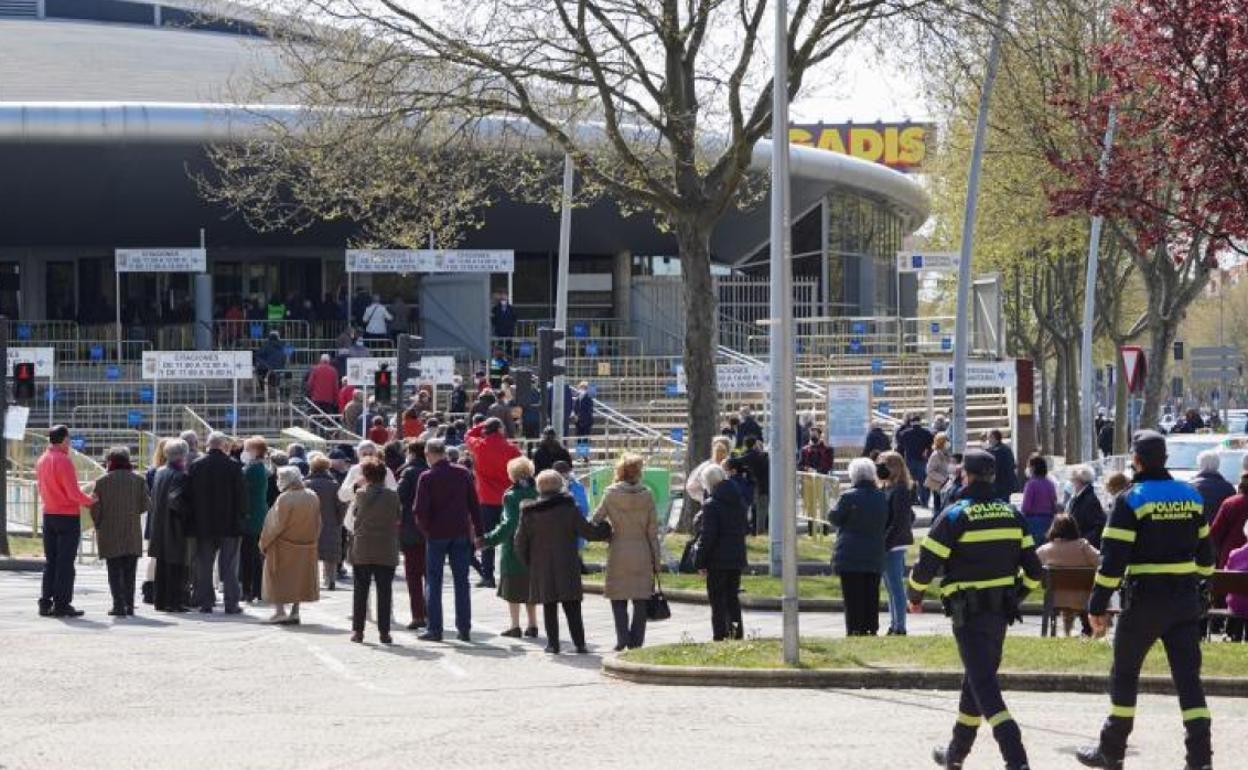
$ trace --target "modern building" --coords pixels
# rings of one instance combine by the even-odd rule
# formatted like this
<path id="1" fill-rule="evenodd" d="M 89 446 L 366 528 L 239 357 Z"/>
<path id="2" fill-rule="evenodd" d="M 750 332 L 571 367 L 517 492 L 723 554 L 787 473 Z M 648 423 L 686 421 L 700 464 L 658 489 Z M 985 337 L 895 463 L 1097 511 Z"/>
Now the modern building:
<path id="1" fill-rule="evenodd" d="M 206 317 L 205 297 L 211 296 L 218 309 L 234 297 L 321 297 L 344 284 L 344 249 L 354 230 L 346 225 L 321 226 L 297 233 L 256 233 L 235 216 L 201 200 L 191 176 L 207 169 L 205 145 L 236 139 L 230 118 L 244 111 L 231 103 L 229 86 L 275 55 L 243 11 L 222 2 L 209 17 L 195 12 L 204 2 L 134 2 L 119 0 L 3 0 L 0 4 L 0 312 L 11 318 L 72 320 L 107 324 L 114 316 L 114 248 L 198 246 L 202 233 L 209 257 L 210 294 L 188 274 L 124 275 L 120 291 L 126 315 L 159 313 L 163 321 Z M 794 271 L 819 283 L 818 311 L 838 315 L 891 315 L 897 312 L 895 252 L 928 215 L 926 192 L 911 177 L 876 164 L 813 148 L 793 148 Z M 622 217 L 613 202 L 606 201 L 574 214 L 571 300 L 573 317 L 627 317 L 632 278 L 673 271 L 677 249 L 673 240 L 644 217 Z M 559 217 L 548 209 L 505 201 L 485 211 L 485 227 L 470 234 L 464 247 L 515 250 L 514 301 L 525 317 L 551 316 Z M 769 220 L 765 200 L 752 211 L 728 213 L 714 238 L 714 258 L 723 266 L 764 273 Z M 417 298 L 417 275 L 386 281 L 385 293 Z M 756 152 L 755 163 L 765 169 L 771 149 L 764 142 Z"/>

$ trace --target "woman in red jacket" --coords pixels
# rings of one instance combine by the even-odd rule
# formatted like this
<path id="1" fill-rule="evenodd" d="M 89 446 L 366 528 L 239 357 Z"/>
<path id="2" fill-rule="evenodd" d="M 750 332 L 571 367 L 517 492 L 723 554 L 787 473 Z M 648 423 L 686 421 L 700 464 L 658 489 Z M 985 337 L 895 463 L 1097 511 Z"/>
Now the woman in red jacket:
<path id="1" fill-rule="evenodd" d="M 1223 569 L 1231 552 L 1248 543 L 1248 538 L 1245 534 L 1245 526 L 1248 522 L 1248 472 L 1240 477 L 1237 493 L 1223 501 L 1212 521 L 1209 535 L 1215 550 L 1217 569 Z"/>
<path id="2" fill-rule="evenodd" d="M 468 431 L 464 439 L 475 461 L 473 466 L 476 490 L 483 521 L 484 532 L 475 534 L 481 536 L 494 530 L 501 522 L 503 498 L 512 483 L 506 469 L 510 460 L 521 455 L 520 450 L 508 441 L 504 432 L 502 421 L 496 417 L 491 417 Z M 496 587 L 494 567 L 495 563 L 494 547 L 481 550 L 482 578 L 477 587 Z"/>

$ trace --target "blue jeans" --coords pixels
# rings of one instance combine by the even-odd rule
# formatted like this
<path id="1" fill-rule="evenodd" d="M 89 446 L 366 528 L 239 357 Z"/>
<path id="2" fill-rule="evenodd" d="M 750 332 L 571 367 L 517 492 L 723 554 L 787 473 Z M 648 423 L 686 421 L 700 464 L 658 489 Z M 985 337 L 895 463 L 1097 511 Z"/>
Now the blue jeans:
<path id="1" fill-rule="evenodd" d="M 1047 542 L 1047 535 L 1054 518 L 1052 515 L 1037 514 L 1029 514 L 1024 516 L 1028 526 L 1029 533 L 1034 539 L 1037 548 Z"/>
<path id="2" fill-rule="evenodd" d="M 890 630 L 896 632 L 906 632 L 906 623 L 907 605 L 905 549 L 887 551 L 886 557 L 884 577 L 888 598 L 890 617 Z"/>
<path id="3" fill-rule="evenodd" d="M 75 578 L 75 564 L 81 533 L 81 524 L 79 515 L 45 514 L 42 518 L 45 564 L 43 572 L 40 605 L 59 609 L 71 605 Z"/>
<path id="4" fill-rule="evenodd" d="M 926 460 L 915 460 L 907 461 L 907 468 L 915 484 L 916 497 L 920 505 L 927 506 L 929 500 L 930 490 L 925 487 L 926 473 Z"/>
<path id="5" fill-rule="evenodd" d="M 432 539 L 427 541 L 426 581 L 428 622 L 428 633 L 443 634 L 442 589 L 445 562 L 449 556 L 455 599 L 455 623 L 458 631 L 467 634 L 471 628 L 471 605 L 468 576 L 470 558 L 474 548 L 467 537 L 460 538 Z"/>

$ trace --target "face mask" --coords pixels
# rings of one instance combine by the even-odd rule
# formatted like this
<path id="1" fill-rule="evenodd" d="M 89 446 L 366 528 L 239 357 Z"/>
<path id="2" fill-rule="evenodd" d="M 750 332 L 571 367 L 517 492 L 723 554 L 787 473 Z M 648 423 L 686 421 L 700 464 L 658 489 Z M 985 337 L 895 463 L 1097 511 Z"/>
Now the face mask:
<path id="1" fill-rule="evenodd" d="M 244 450 L 240 455 L 241 462 L 245 463 L 249 463 L 254 459 L 252 453 L 248 451 Z"/>

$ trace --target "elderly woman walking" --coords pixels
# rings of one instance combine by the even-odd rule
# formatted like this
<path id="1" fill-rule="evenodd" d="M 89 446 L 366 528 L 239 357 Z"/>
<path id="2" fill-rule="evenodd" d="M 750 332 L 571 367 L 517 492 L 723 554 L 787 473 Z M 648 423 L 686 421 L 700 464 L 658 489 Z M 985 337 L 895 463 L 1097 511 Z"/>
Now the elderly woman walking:
<path id="1" fill-rule="evenodd" d="M 506 470 L 513 484 L 504 496 L 501 521 L 493 530 L 478 540 L 478 547 L 497 546 L 500 554 L 498 596 L 508 603 L 511 625 L 507 631 L 502 632 L 502 636 L 514 638 L 521 637 L 522 633 L 519 623 L 519 612 L 522 604 L 527 610 L 527 626 L 522 634 L 530 638 L 538 636 L 535 604 L 529 599 L 529 574 L 515 554 L 514 539 L 519 523 L 521 505 L 526 501 L 535 499 L 538 495 L 534 482 L 534 464 L 527 457 L 516 457 L 508 462 Z"/>
<path id="2" fill-rule="evenodd" d="M 645 460 L 636 454 L 626 454 L 615 464 L 614 483 L 609 486 L 592 519 L 594 524 L 606 523 L 610 526 L 604 595 L 611 603 L 617 638 L 616 651 L 641 647 L 644 643 L 647 619 L 647 601 L 654 591 L 655 577 L 659 570 L 656 505 L 649 489 L 640 483 Z M 629 608 L 631 601 L 633 613 L 630 623 Z"/>
<path id="3" fill-rule="evenodd" d="M 557 655 L 560 651 L 558 610 L 561 603 L 568 623 L 569 632 L 578 653 L 586 653 L 581 606 L 583 591 L 577 545 L 577 535 L 589 540 L 606 540 L 610 531 L 605 525 L 592 525 L 582 517 L 572 497 L 565 492 L 563 478 L 553 469 L 538 474 L 536 481 L 538 497 L 521 504 L 521 516 L 514 543 L 519 561 L 527 567 L 529 574 L 529 600 L 543 605 L 547 641 L 546 652 Z"/>
<path id="4" fill-rule="evenodd" d="M 301 473 L 293 465 L 277 468 L 276 478 L 279 495 L 267 515 L 259 539 L 259 549 L 264 554 L 262 595 L 264 599 L 274 605 L 275 612 L 266 622 L 282 625 L 296 625 L 300 623 L 299 610 L 301 602 L 310 602 L 319 600 L 317 552 L 321 525 L 321 508 L 317 495 L 304 487 Z M 292 604 L 290 614 L 286 612 L 285 604 Z"/>
<path id="5" fill-rule="evenodd" d="M 155 560 L 154 603 L 158 611 L 179 613 L 186 612 L 186 591 L 189 560 L 187 534 L 187 526 L 191 513 L 187 485 L 186 464 L 189 451 L 186 442 L 180 439 L 172 439 L 165 443 L 165 464 L 154 476 L 151 494 L 151 526 L 148 555 Z"/>
<path id="6" fill-rule="evenodd" d="M 152 506 L 145 479 L 133 471 L 128 449 L 119 446 L 111 448 L 106 457 L 107 473 L 95 482 L 94 492 L 97 498 L 90 509 L 96 532 L 97 549 L 100 557 L 106 560 L 109 586 L 113 605 L 108 615 L 122 617 L 134 614 L 135 586 L 137 561 L 143 550 L 142 514 Z"/>
<path id="7" fill-rule="evenodd" d="M 701 511 L 701 542 L 694 565 L 706 579 L 707 594 L 711 609 L 713 641 L 744 638 L 739 597 L 741 574 L 747 565 L 746 550 L 746 537 L 748 530 L 748 517 L 746 505 L 735 484 L 728 481 L 726 470 L 715 464 L 703 470 L 700 484 L 710 494 Z"/>
<path id="8" fill-rule="evenodd" d="M 313 452 L 309 458 L 309 473 L 304 482 L 305 487 L 318 497 L 321 519 L 321 527 L 318 539 L 317 555 L 321 565 L 322 582 L 325 590 L 336 591 L 337 565 L 342 561 L 342 542 L 341 531 L 348 506 L 338 498 L 339 484 L 330 472 L 330 461 L 323 453 Z"/>
<path id="9" fill-rule="evenodd" d="M 848 636 L 873 636 L 878 633 L 880 577 L 884 567 L 886 535 L 889 522 L 888 502 L 884 493 L 878 488 L 876 465 L 868 458 L 856 458 L 849 463 L 849 477 L 852 488 L 841 495 L 829 518 L 838 531 L 833 558 L 834 571 L 840 578 L 844 600 L 846 632 Z"/>
<path id="10" fill-rule="evenodd" d="M 380 641 L 384 644 L 392 644 L 390 631 L 393 581 L 398 562 L 399 546 L 400 503 L 398 493 L 386 486 L 387 468 L 380 459 L 371 456 L 360 463 L 360 476 L 364 484 L 355 495 L 350 559 L 353 570 L 353 587 L 352 642 L 362 643 L 364 636 L 370 584 L 375 582 L 377 589 L 377 623 Z"/>

